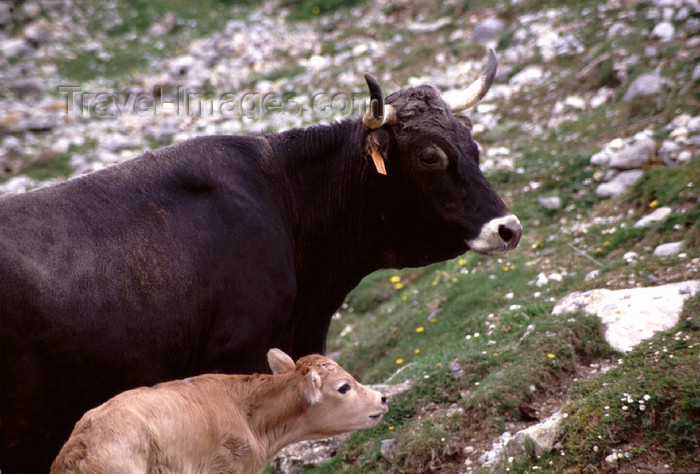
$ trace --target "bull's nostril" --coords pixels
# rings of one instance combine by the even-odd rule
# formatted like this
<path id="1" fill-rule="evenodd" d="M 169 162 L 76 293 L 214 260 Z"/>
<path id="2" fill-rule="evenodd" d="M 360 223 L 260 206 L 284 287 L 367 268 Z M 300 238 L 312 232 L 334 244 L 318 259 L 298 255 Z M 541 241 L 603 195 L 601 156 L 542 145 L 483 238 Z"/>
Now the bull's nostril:
<path id="1" fill-rule="evenodd" d="M 498 231 L 499 235 L 504 242 L 508 243 L 512 240 L 513 236 L 513 231 L 505 226 L 506 225 L 500 225 L 498 229 Z"/>
<path id="2" fill-rule="evenodd" d="M 515 218 L 514 220 L 506 222 L 498 226 L 498 233 L 500 237 L 505 244 L 507 249 L 511 250 L 517 247 L 518 244 L 522 235 L 522 228 L 519 222 Z"/>

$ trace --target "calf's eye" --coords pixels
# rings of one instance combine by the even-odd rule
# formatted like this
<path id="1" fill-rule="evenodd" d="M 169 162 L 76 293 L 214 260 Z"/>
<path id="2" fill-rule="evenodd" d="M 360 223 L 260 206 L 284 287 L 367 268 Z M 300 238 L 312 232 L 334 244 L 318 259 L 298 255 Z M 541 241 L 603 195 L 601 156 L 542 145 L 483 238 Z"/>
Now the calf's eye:
<path id="1" fill-rule="evenodd" d="M 351 388 L 351 387 L 349 384 L 345 383 L 338 388 L 338 392 L 342 394 L 344 394 L 348 392 Z"/>

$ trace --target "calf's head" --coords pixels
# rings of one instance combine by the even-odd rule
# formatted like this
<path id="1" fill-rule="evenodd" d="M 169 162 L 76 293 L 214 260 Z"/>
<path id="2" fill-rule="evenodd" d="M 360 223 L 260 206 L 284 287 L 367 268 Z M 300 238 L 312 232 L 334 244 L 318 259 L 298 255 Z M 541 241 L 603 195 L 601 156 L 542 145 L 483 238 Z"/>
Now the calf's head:
<path id="1" fill-rule="evenodd" d="M 278 349 L 270 349 L 268 353 L 268 362 L 274 374 L 286 374 L 294 372 L 300 374 L 298 391 L 308 404 L 304 417 L 306 425 L 307 439 L 322 437 L 373 427 L 379 422 L 383 414 L 388 411 L 386 399 L 382 394 L 359 383 L 339 365 L 326 357 L 317 354 L 301 357 L 296 364 L 287 354 Z"/>
<path id="2" fill-rule="evenodd" d="M 384 218 L 393 221 L 391 228 L 400 229 L 395 239 L 404 241 L 406 249 L 413 249 L 414 261 L 406 264 L 423 264 L 456 256 L 469 249 L 484 255 L 500 255 L 517 247 L 522 233 L 521 225 L 484 177 L 479 167 L 479 149 L 471 135 L 472 126 L 469 118 L 455 115 L 478 102 L 486 93 L 493 82 L 497 66 L 494 52 L 490 50 L 485 72 L 468 88 L 452 100 L 446 101 L 434 86 L 422 86 L 400 90 L 384 99 L 377 81 L 369 74 L 365 75 L 370 91 L 370 105 L 362 121 L 369 131 L 365 140 L 365 158 L 374 165 L 378 173 L 385 175 L 384 182 L 392 194 L 391 209 Z"/>

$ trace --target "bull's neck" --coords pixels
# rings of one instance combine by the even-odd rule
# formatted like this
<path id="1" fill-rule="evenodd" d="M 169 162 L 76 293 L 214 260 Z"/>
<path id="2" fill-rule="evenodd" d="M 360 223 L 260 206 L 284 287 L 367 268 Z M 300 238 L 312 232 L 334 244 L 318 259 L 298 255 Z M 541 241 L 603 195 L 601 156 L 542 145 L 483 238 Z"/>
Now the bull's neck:
<path id="1" fill-rule="evenodd" d="M 289 230 L 295 241 L 296 262 L 306 265 L 311 268 L 297 268 L 297 274 L 303 278 L 310 272 L 328 279 L 328 285 L 332 285 L 335 271 L 343 272 L 343 278 L 354 273 L 363 275 L 377 268 L 376 257 L 379 241 L 380 203 L 371 204 L 373 200 L 377 201 L 378 181 L 376 172 L 365 161 L 362 153 L 363 145 L 362 141 L 366 131 L 360 121 L 356 120 L 289 131 L 270 138 L 277 157 L 281 157 L 281 177 L 287 185 L 279 186 L 289 194 L 280 197 L 288 221 Z"/>

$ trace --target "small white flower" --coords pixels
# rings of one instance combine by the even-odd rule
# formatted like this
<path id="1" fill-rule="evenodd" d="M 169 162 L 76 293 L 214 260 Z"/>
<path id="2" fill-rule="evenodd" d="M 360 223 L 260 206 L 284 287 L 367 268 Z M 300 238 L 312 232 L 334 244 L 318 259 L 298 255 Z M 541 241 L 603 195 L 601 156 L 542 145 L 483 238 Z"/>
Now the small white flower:
<path id="1" fill-rule="evenodd" d="M 623 405 L 622 408 L 623 411 L 627 411 L 628 409 L 629 408 L 625 405 Z"/>
<path id="2" fill-rule="evenodd" d="M 644 400 L 646 401 L 650 400 L 651 397 L 649 396 L 651 395 L 645 394 L 643 397 Z"/>
<path id="3" fill-rule="evenodd" d="M 606 410 L 610 409 L 608 408 L 610 407 L 606 405 L 604 408 Z"/>
<path id="4" fill-rule="evenodd" d="M 595 452 L 598 452 L 599 449 L 597 445 L 596 444 L 593 448 L 594 453 Z"/>
<path id="5" fill-rule="evenodd" d="M 645 405 L 640 405 L 639 409 L 641 410 L 639 411 L 645 411 L 646 408 Z"/>
<path id="6" fill-rule="evenodd" d="M 568 416 L 568 413 L 563 413 L 562 417 L 565 418 L 569 417 Z"/>
<path id="7" fill-rule="evenodd" d="M 508 458 L 508 462 L 511 463 L 513 462 L 514 458 L 515 457 L 511 456 Z"/>

